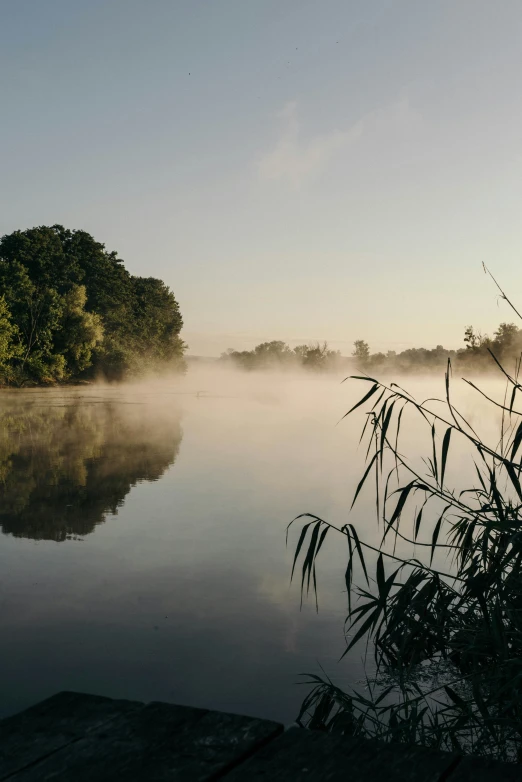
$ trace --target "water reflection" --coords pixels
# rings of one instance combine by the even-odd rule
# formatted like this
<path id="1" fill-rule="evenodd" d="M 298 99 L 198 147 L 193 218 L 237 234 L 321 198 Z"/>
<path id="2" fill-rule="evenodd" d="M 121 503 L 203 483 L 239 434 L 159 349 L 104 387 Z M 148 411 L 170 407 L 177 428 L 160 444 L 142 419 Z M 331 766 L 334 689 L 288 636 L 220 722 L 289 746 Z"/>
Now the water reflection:
<path id="1" fill-rule="evenodd" d="M 63 541 L 88 535 L 110 514 L 115 514 L 133 485 L 141 481 L 156 481 L 177 458 L 182 437 L 179 413 L 175 410 L 162 410 L 161 416 L 149 405 L 139 403 L 125 404 L 121 400 L 74 396 L 55 398 L 53 404 L 40 403 L 38 395 L 29 393 L 15 397 L 2 396 L 0 413 L 0 527 L 5 534 L 39 540 Z"/>

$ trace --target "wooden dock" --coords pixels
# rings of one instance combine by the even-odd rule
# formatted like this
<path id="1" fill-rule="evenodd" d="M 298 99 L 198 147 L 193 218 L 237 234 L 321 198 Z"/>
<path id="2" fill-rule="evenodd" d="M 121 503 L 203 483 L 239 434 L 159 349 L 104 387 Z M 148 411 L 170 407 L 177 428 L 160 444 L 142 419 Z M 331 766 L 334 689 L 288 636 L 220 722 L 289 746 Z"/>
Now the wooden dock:
<path id="1" fill-rule="evenodd" d="M 434 751 L 413 746 L 383 744 L 344 737 L 335 737 L 294 727 L 286 730 L 278 723 L 259 719 L 161 703 L 144 704 L 69 692 L 63 692 L 21 713 L 0 721 L 0 780 L 27 782 L 195 782 L 223 779 L 227 782 L 409 782 L 522 782 L 522 767 Z"/>

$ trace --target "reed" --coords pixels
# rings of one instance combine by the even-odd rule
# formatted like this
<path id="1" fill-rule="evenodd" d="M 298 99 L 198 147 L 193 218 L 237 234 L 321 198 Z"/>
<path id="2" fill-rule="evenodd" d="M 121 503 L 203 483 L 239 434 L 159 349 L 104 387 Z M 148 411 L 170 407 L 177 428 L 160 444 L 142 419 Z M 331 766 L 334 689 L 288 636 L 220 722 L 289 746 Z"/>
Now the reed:
<path id="1" fill-rule="evenodd" d="M 346 647 L 342 656 L 366 640 L 366 654 L 373 652 L 376 672 L 361 686 L 343 692 L 328 676 L 304 675 L 311 688 L 301 707 L 298 720 L 309 728 L 495 756 L 511 760 L 522 760 L 522 410 L 519 359 L 512 375 L 491 350 L 491 360 L 507 385 L 504 398 L 497 400 L 469 380 L 468 385 L 485 400 L 492 412 L 500 413 L 500 430 L 493 443 L 480 435 L 453 402 L 451 362 L 446 366 L 444 399 L 419 401 L 400 386 L 363 375 L 352 378 L 366 386 L 363 396 L 346 415 L 366 414 L 360 440 L 367 445 L 364 469 L 353 499 L 352 508 L 366 483 L 373 479 L 376 512 L 383 535 L 375 547 L 364 541 L 353 523 L 338 527 L 308 512 L 297 516 L 288 527 L 300 526 L 291 576 L 300 570 L 302 598 L 311 593 L 317 602 L 317 564 L 325 539 L 334 535 L 345 539 L 347 555 L 345 578 L 347 592 Z M 401 448 L 404 416 L 412 413 L 427 430 L 430 446 L 421 463 Z M 447 461 L 457 446 L 469 455 L 475 479 L 463 488 L 453 484 Z M 412 557 L 399 556 L 396 547 L 398 540 L 412 545 Z M 501 296 L 515 309 L 500 287 Z"/>

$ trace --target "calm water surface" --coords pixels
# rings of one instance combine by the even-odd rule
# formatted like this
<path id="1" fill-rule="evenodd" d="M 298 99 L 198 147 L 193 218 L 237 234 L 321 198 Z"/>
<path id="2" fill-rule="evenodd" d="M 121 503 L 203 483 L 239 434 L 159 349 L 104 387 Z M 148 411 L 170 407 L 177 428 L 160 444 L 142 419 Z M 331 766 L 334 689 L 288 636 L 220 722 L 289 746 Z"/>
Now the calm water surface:
<path id="1" fill-rule="evenodd" d="M 319 664 L 342 686 L 362 677 L 361 651 L 337 662 L 344 648 L 343 625 L 346 601 L 343 578 L 346 549 L 336 540 L 326 544 L 320 573 L 320 612 L 310 600 L 300 611 L 299 585 L 288 585 L 294 544 L 285 547 L 285 526 L 298 512 L 311 511 L 338 524 L 346 523 L 353 490 L 361 473 L 362 457 L 356 450 L 360 420 L 335 425 L 363 388 L 340 386 L 337 378 L 237 376 L 192 371 L 183 381 L 122 388 L 106 387 L 0 393 L 0 610 L 3 633 L 0 648 L 0 716 L 6 716 L 64 688 L 140 700 L 160 700 L 292 721 L 307 689 L 298 683 L 300 672 L 320 672 Z M 378 539 L 370 496 L 363 498 L 350 520 L 372 540 Z"/>

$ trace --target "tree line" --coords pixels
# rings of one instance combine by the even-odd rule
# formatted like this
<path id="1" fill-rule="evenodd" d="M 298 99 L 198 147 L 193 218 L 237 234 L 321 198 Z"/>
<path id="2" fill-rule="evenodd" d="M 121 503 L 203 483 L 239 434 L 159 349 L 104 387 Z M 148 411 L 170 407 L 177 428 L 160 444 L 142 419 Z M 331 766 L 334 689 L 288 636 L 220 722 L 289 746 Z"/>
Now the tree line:
<path id="1" fill-rule="evenodd" d="M 252 351 L 238 351 L 230 349 L 222 353 L 220 360 L 245 370 L 264 369 L 276 369 L 298 367 L 303 367 L 313 370 L 321 370 L 334 369 L 341 365 L 342 358 L 340 352 L 329 349 L 327 342 L 310 344 L 302 344 L 292 349 L 284 341 L 278 340 L 260 343 Z"/>
<path id="2" fill-rule="evenodd" d="M 162 365 L 183 370 L 185 346 L 179 335 L 182 325 L 179 307 L 172 291 L 159 279 L 134 276 L 127 271 L 115 252 L 109 252 L 86 231 L 65 229 L 61 224 L 13 232 L 0 238 L 0 383 L 20 386 L 103 377 L 115 381 Z"/>
<path id="3" fill-rule="evenodd" d="M 294 368 L 301 367 L 316 371 L 348 369 L 354 365 L 367 371 L 386 372 L 421 372 L 444 369 L 449 358 L 457 366 L 469 369 L 486 369 L 491 367 L 492 355 L 500 362 L 517 360 L 522 352 L 522 331 L 513 323 L 501 323 L 492 337 L 482 334 L 471 326 L 466 327 L 464 338 L 464 347 L 452 351 L 438 344 L 434 349 L 418 348 L 409 348 L 401 352 L 392 351 L 371 353 L 369 344 L 363 340 L 356 340 L 351 357 L 343 357 L 339 351 L 330 349 L 327 342 L 297 345 L 294 349 L 281 340 L 260 343 L 251 351 L 238 351 L 230 349 L 221 354 L 220 360 L 245 370 Z"/>
<path id="4" fill-rule="evenodd" d="M 449 350 L 438 344 L 434 349 L 418 348 L 410 348 L 400 352 L 394 351 L 371 353 L 368 343 L 363 340 L 355 340 L 352 355 L 359 367 L 369 370 L 398 372 L 440 370 L 447 365 L 448 358 L 457 366 L 468 369 L 486 369 L 491 367 L 492 361 L 511 362 L 519 359 L 522 352 L 522 330 L 513 323 L 501 323 L 492 337 L 483 334 L 472 326 L 467 327 L 464 334 L 464 346 L 456 350 Z"/>
<path id="5" fill-rule="evenodd" d="M 522 352 L 522 330 L 513 323 L 501 323 L 492 337 L 475 330 L 471 325 L 464 331 L 464 346 L 456 350 L 449 350 L 441 345 L 434 348 L 409 348 L 398 353 L 393 350 L 383 353 L 372 353 L 369 344 L 362 339 L 355 340 L 351 357 L 343 357 L 339 350 L 330 350 L 327 342 L 301 345 L 291 349 L 282 339 L 259 343 L 253 350 L 234 350 L 230 348 L 222 354 L 220 360 L 245 370 L 262 369 L 278 369 L 302 367 L 314 370 L 332 370 L 347 369 L 354 364 L 362 369 L 380 372 L 423 372 L 445 368 L 449 358 L 456 365 L 468 369 L 487 369 L 491 367 L 492 355 L 501 362 L 518 360 Z"/>

